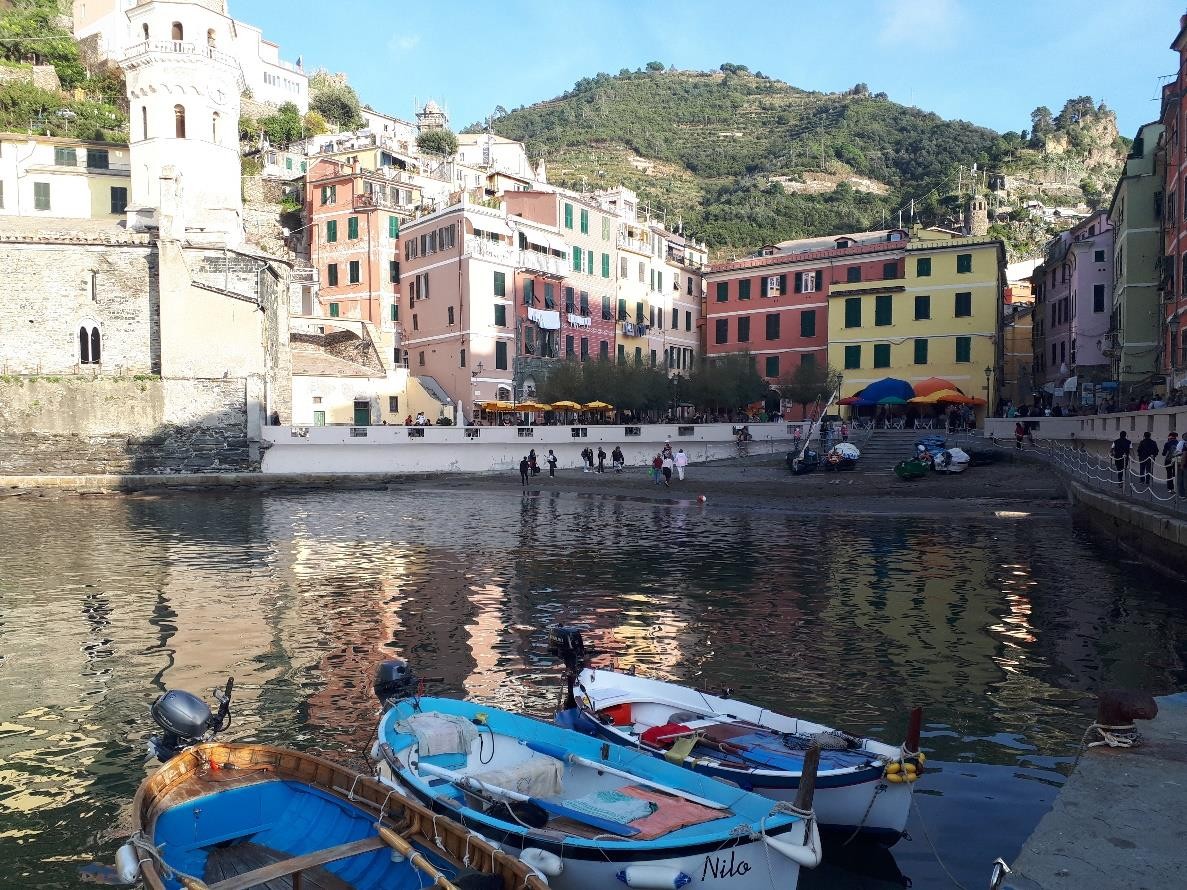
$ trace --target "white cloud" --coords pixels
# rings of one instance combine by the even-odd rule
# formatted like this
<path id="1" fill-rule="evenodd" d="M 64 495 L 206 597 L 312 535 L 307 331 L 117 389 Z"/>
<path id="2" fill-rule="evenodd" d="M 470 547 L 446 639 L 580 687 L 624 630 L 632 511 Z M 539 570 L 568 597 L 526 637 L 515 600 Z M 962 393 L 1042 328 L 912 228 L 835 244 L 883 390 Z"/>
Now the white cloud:
<path id="1" fill-rule="evenodd" d="M 884 46 L 894 48 L 914 48 L 926 45 L 937 46 L 939 41 L 958 40 L 963 13 L 957 0 L 907 0 L 907 2 L 880 2 L 881 20 L 878 26 L 877 41 Z"/>
<path id="2" fill-rule="evenodd" d="M 401 56 L 410 53 L 417 48 L 421 41 L 421 36 L 418 34 L 393 34 L 388 43 L 388 51 L 393 56 Z"/>

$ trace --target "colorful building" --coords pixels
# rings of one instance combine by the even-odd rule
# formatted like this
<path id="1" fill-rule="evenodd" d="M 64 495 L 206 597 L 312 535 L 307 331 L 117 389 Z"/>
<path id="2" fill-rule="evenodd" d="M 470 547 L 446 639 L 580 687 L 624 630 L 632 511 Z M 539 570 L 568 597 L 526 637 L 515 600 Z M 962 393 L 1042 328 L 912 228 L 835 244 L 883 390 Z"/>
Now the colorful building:
<path id="1" fill-rule="evenodd" d="M 666 272 L 663 280 L 671 282 L 670 290 L 660 294 L 658 301 L 654 301 L 656 324 L 649 332 L 650 350 L 658 353 L 660 363 L 672 374 L 688 375 L 703 351 L 701 345 L 702 327 L 701 318 L 704 295 L 704 274 L 707 269 L 708 252 L 705 244 L 683 235 L 670 232 L 661 227 L 652 226 L 653 234 L 660 239 L 663 246 Z"/>
<path id="2" fill-rule="evenodd" d="M 118 220 L 124 218 L 128 203 L 130 178 L 129 150 L 127 145 L 92 142 L 82 140 L 32 135 L 0 133 L 0 216 L 12 216 Z"/>
<path id="3" fill-rule="evenodd" d="M 1155 390 L 1166 392 L 1155 376 L 1164 372 L 1173 379 L 1176 367 L 1181 375 L 1184 362 L 1179 361 L 1179 338 L 1176 312 L 1178 269 L 1187 267 L 1187 244 L 1181 264 L 1174 229 L 1179 224 L 1176 206 L 1184 197 L 1181 189 L 1174 186 L 1175 176 L 1168 176 L 1166 184 L 1170 190 L 1163 199 L 1163 180 L 1156 155 L 1160 144 L 1168 151 L 1173 147 L 1164 141 L 1164 125 L 1154 122 L 1140 127 L 1111 201 L 1108 218 L 1115 231 L 1111 313 L 1112 341 L 1108 346 L 1112 380 L 1119 384 L 1117 398 L 1124 403 Z M 1163 321 L 1164 309 L 1170 314 L 1173 327 Z M 1166 242 L 1163 241 L 1163 209 L 1165 205 Z M 1171 328 L 1164 348 L 1163 326 Z"/>
<path id="4" fill-rule="evenodd" d="M 1154 139 L 1158 137 L 1155 179 L 1164 196 L 1159 204 L 1156 225 L 1161 225 L 1161 258 L 1158 278 L 1162 300 L 1156 337 L 1160 348 L 1154 365 L 1167 379 L 1168 390 L 1187 388 L 1187 325 L 1183 322 L 1187 311 L 1187 145 L 1187 107 L 1183 100 L 1187 84 L 1187 14 L 1180 18 L 1180 27 L 1170 47 L 1177 55 L 1176 75 L 1173 80 L 1163 85 L 1159 131 L 1154 131 L 1155 124 L 1148 124 L 1142 128 L 1131 152 L 1132 165 L 1145 167 L 1145 158 Z M 1125 358 L 1135 368 L 1129 377 L 1136 381 L 1149 362 L 1139 346 Z M 1127 160 L 1126 176 L 1122 179 L 1132 188 L 1143 188 L 1130 175 L 1131 160 Z M 1140 283 L 1135 281 L 1132 287 L 1145 298 Z M 1135 208 L 1132 200 L 1128 202 L 1131 214 Z"/>
<path id="5" fill-rule="evenodd" d="M 828 271 L 832 276 L 828 289 L 828 363 L 843 373 L 842 397 L 854 395 L 871 382 L 888 376 L 916 383 L 933 376 L 951 381 L 968 396 L 979 396 L 996 406 L 996 384 L 1000 362 L 999 332 L 1005 272 L 1004 246 L 999 240 L 980 237 L 956 237 L 932 231 L 916 231 L 911 240 L 888 243 L 878 255 L 862 251 L 862 247 L 840 249 L 856 252 L 840 277 L 842 257 L 835 257 Z M 877 280 L 866 273 L 882 270 Z"/>
<path id="6" fill-rule="evenodd" d="M 305 194 L 311 265 L 319 274 L 319 315 L 365 320 L 394 335 L 399 321 L 400 237 L 401 223 L 410 213 L 399 196 L 392 193 L 400 188 L 381 170 L 362 170 L 358 165 L 323 159 L 316 162 L 309 172 Z"/>
<path id="7" fill-rule="evenodd" d="M 771 384 L 794 373 L 802 363 L 823 366 L 831 361 L 828 349 L 830 287 L 849 287 L 852 299 L 885 285 L 874 283 L 900 280 L 906 232 L 899 229 L 788 241 L 764 248 L 759 256 L 712 266 L 705 278 L 705 352 L 707 356 L 746 351 L 756 357 L 757 369 Z"/>
<path id="8" fill-rule="evenodd" d="M 1033 339 L 1035 382 L 1045 404 L 1079 405 L 1095 403 L 1096 386 L 1113 379 L 1110 362 L 1105 352 L 1110 349 L 1112 306 L 1114 229 L 1105 210 L 1098 210 L 1047 243 L 1043 261 L 1033 270 L 1031 282 L 1035 301 Z"/>

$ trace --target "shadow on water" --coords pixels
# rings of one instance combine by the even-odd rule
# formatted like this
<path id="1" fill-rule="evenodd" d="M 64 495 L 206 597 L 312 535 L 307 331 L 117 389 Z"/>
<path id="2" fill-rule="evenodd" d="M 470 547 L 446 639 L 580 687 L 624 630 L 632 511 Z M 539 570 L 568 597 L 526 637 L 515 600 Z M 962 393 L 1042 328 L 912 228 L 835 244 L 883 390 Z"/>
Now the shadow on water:
<path id="1" fill-rule="evenodd" d="M 584 623 L 602 661 L 713 690 L 728 685 L 742 698 L 897 742 L 910 705 L 923 704 L 930 772 L 918 785 L 908 838 L 890 850 L 837 849 L 804 887 L 939 886 L 947 881 L 931 847 L 965 886 L 980 886 L 995 855 L 1011 857 L 1053 799 L 1092 710 L 1091 693 L 1107 684 L 1164 692 L 1185 685 L 1187 604 L 1138 567 L 1116 565 L 1106 545 L 1058 517 L 1024 520 L 842 519 L 639 503 L 629 499 L 457 492 L 346 492 L 333 494 L 151 496 L 0 501 L 0 866 L 37 887 L 73 887 L 79 865 L 110 856 L 128 826 L 128 801 L 143 776 L 148 703 L 166 686 L 206 693 L 230 674 L 238 677 L 238 704 L 230 736 L 324 751 L 356 763 L 375 726 L 376 710 L 369 688 L 372 665 L 393 653 L 410 659 L 421 674 L 444 676 L 444 691 L 547 717 L 560 689 L 558 668 L 544 655 L 546 627 L 558 619 Z"/>

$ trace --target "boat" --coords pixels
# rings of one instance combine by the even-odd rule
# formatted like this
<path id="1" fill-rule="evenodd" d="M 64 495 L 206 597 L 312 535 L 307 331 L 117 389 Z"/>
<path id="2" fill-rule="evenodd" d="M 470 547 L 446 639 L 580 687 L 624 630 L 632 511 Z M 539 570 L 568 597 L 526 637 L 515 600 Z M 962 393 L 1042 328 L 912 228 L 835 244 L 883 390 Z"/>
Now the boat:
<path id="1" fill-rule="evenodd" d="M 842 442 L 833 446 L 827 453 L 824 460 L 824 469 L 829 470 L 854 470 L 860 457 L 860 450 L 850 442 Z"/>
<path id="2" fill-rule="evenodd" d="M 382 781 L 443 816 L 471 828 L 537 868 L 557 890 L 626 887 L 658 888 L 726 886 L 740 890 L 791 890 L 797 886 L 800 867 L 814 867 L 821 859 L 820 837 L 811 810 L 811 780 L 794 802 L 774 802 L 739 788 L 565 728 L 481 704 L 390 690 L 382 672 L 405 671 L 407 666 L 384 663 L 375 687 L 385 705 L 373 751 Z"/>
<path id="3" fill-rule="evenodd" d="M 818 452 L 806 447 L 802 452 L 788 451 L 786 459 L 787 465 L 792 475 L 803 475 L 812 472 L 818 468 L 820 461 Z"/>
<path id="4" fill-rule="evenodd" d="M 895 465 L 894 470 L 895 474 L 902 480 L 907 481 L 923 477 L 931 470 L 931 460 L 921 456 L 909 460 L 901 461 Z"/>
<path id="5" fill-rule="evenodd" d="M 960 448 L 952 447 L 943 450 L 934 460 L 934 468 L 936 472 L 948 474 L 962 473 L 970 466 L 970 456 Z"/>
<path id="6" fill-rule="evenodd" d="M 314 755 L 265 745 L 225 743 L 211 739 L 229 723 L 229 684 L 224 707 L 215 718 L 200 697 L 171 689 L 153 705 L 153 714 L 166 733 L 151 746 L 165 764 L 140 784 L 133 803 L 133 836 L 116 854 L 116 873 L 127 884 L 140 879 L 151 890 L 246 890 L 250 888 L 301 888 L 311 890 L 413 890 L 424 887 L 463 890 L 545 890 L 547 883 L 531 867 L 459 825 L 398 794 L 374 779 Z"/>
<path id="7" fill-rule="evenodd" d="M 568 691 L 565 708 L 558 716 L 558 722 L 634 751 L 641 751 L 776 800 L 791 800 L 800 785 L 806 751 L 817 745 L 822 749 L 815 784 L 814 810 L 822 831 L 851 838 L 858 835 L 889 846 L 898 841 L 905 830 L 914 782 L 922 774 L 925 757 L 919 750 L 922 713 L 918 707 L 910 712 L 906 742 L 901 747 L 849 735 L 833 728 L 740 701 L 728 694 L 712 695 L 673 683 L 589 666 L 580 629 L 555 626 L 550 632 L 550 652 L 565 663 Z"/>

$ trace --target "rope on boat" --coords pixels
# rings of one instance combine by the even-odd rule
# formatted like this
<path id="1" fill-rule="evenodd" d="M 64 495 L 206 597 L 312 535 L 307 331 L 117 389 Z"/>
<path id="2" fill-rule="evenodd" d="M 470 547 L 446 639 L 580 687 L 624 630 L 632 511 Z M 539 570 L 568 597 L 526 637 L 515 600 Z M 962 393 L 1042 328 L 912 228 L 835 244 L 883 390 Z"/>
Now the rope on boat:
<path id="1" fill-rule="evenodd" d="M 128 843 L 146 857 L 138 861 L 142 865 L 147 862 L 152 862 L 165 880 L 176 880 L 189 890 L 205 890 L 208 886 L 203 880 L 173 868 L 167 863 L 158 847 L 142 832 L 138 831 L 129 838 Z"/>

